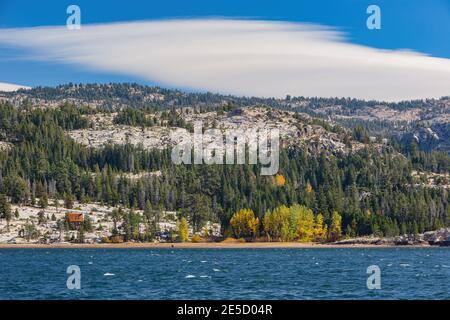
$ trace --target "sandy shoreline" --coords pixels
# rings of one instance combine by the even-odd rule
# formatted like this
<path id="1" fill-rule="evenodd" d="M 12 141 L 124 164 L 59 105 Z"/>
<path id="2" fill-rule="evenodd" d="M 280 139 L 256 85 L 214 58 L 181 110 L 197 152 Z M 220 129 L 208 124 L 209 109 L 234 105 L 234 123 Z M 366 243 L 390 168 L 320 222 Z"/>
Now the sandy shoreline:
<path id="1" fill-rule="evenodd" d="M 187 243 L 131 243 L 109 244 L 0 244 L 0 249 L 17 248 L 43 249 L 62 248 L 68 248 L 72 249 L 81 248 L 102 248 L 106 249 L 115 248 L 121 248 L 125 249 L 130 248 L 153 248 L 182 249 L 182 248 L 189 249 L 249 249 L 253 248 L 258 249 L 283 248 L 301 248 L 305 249 L 328 248 L 429 248 L 434 246 L 426 245 L 410 245 L 406 246 L 384 245 L 350 244 L 322 244 L 308 243 L 286 242 L 263 242 L 241 243 L 223 243 L 219 242 L 215 243 Z"/>

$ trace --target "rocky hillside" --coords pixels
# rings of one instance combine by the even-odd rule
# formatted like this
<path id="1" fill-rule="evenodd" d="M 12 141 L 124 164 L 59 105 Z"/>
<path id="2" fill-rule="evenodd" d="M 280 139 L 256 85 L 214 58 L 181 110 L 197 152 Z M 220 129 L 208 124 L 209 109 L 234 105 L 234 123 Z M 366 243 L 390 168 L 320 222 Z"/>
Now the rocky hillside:
<path id="1" fill-rule="evenodd" d="M 29 90 L 20 90 L 13 92 L 0 92 L 0 100 L 6 100 L 15 105 L 27 103 L 44 107 L 55 107 L 64 102 L 70 102 L 79 105 L 89 105 L 97 108 L 116 109 L 126 107 L 159 109 L 191 107 L 210 109 L 220 108 L 230 104 L 239 107 L 246 107 L 258 105 L 264 105 L 284 110 L 295 111 L 342 125 L 350 129 L 359 126 L 364 127 L 370 135 L 387 137 L 406 144 L 415 141 L 421 149 L 426 151 L 439 150 L 450 154 L 450 97 L 444 97 L 438 100 L 434 99 L 393 103 L 359 100 L 347 98 L 315 98 L 293 97 L 288 96 L 284 99 L 267 99 L 251 97 L 238 97 L 207 93 L 188 93 L 174 90 L 143 86 L 135 84 L 89 84 L 79 85 L 69 84 L 56 87 L 40 87 Z"/>
<path id="2" fill-rule="evenodd" d="M 432 99 L 422 101 L 410 101 L 398 103 L 383 103 L 372 101 L 365 101 L 338 99 L 295 99 L 291 102 L 285 102 L 286 106 L 298 111 L 307 113 L 313 116 L 328 119 L 350 128 L 360 125 L 364 127 L 373 134 L 386 136 L 407 143 L 414 141 L 425 151 L 439 150 L 450 153 L 450 97 L 444 97 L 438 100 Z"/>
<path id="3" fill-rule="evenodd" d="M 303 115 L 290 111 L 285 111 L 258 106 L 257 107 L 237 108 L 227 112 L 216 111 L 196 112 L 191 108 L 183 108 L 176 111 L 178 116 L 182 119 L 186 126 L 191 126 L 200 121 L 204 129 L 211 128 L 216 128 L 222 131 L 239 129 L 244 131 L 253 129 L 262 130 L 278 129 L 283 146 L 296 145 L 306 146 L 310 152 L 328 151 L 334 154 L 345 153 L 361 149 L 365 145 L 351 138 L 351 132 L 342 128 L 328 126 L 327 122 L 319 123 L 307 115 Z M 91 125 L 87 128 L 67 131 L 67 134 L 79 143 L 92 147 L 101 147 L 109 143 L 122 145 L 128 143 L 135 145 L 141 145 L 148 149 L 154 148 L 163 149 L 171 146 L 175 143 L 171 138 L 171 134 L 178 128 L 174 126 L 169 126 L 165 123 L 153 125 L 149 127 L 116 124 L 117 112 L 111 113 L 96 113 L 85 116 Z M 161 113 L 149 113 L 145 116 L 156 120 L 161 118 Z M 381 147 L 381 143 L 374 142 L 373 145 Z M 205 144 L 208 140 L 207 135 L 204 139 Z"/>

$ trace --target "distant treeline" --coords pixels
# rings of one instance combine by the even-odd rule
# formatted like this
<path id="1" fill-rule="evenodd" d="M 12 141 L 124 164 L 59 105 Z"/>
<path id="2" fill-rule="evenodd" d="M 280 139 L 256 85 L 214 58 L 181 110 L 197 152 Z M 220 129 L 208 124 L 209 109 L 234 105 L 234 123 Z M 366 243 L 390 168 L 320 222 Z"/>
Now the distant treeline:
<path id="1" fill-rule="evenodd" d="M 372 100 L 368 101 L 354 98 L 330 98 L 314 97 L 292 96 L 288 95 L 283 99 L 274 98 L 242 97 L 212 93 L 186 92 L 174 89 L 140 85 L 135 83 L 83 84 L 69 83 L 53 87 L 37 87 L 27 90 L 19 90 L 18 92 L 30 98 L 34 98 L 50 100 L 77 99 L 87 102 L 97 102 L 104 99 L 106 107 L 120 104 L 136 108 L 151 107 L 158 107 L 162 108 L 198 106 L 218 106 L 230 103 L 240 106 L 246 106 L 259 104 L 278 108 L 295 109 L 299 111 L 306 111 L 328 106 L 340 106 L 349 112 L 365 107 L 384 106 L 398 110 L 407 110 L 413 108 L 428 109 L 437 100 L 418 100 L 395 102 L 383 102 Z M 164 99 L 148 99 L 149 95 L 162 95 Z M 12 96 L 17 93 L 3 93 L 8 96 Z"/>

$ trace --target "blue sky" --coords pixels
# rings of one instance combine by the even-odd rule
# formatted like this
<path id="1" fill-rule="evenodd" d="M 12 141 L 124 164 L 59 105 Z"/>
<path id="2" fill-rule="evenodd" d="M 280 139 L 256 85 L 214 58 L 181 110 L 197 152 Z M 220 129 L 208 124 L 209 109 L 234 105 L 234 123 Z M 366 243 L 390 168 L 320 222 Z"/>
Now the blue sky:
<path id="1" fill-rule="evenodd" d="M 67 18 L 66 9 L 69 4 L 77 4 L 81 9 L 82 25 L 147 20 L 176 19 L 186 19 L 212 17 L 236 18 L 251 20 L 268 20 L 290 22 L 312 23 L 336 28 L 346 33 L 346 42 L 381 49 L 406 49 L 436 57 L 450 59 L 450 0 L 389 0 L 385 1 L 375 0 L 327 0 L 302 1 L 234 0 L 178 0 L 156 1 L 64 1 L 17 1 L 0 0 L 0 29 L 64 25 Z M 0 43 L 0 82 L 7 82 L 33 86 L 38 85 L 53 85 L 69 82 L 89 82 L 134 81 L 151 84 L 160 83 L 131 74 L 106 70 L 98 70 L 78 64 L 64 63 L 57 63 L 43 59 L 37 60 L 21 57 L 24 49 Z M 366 8 L 371 4 L 379 5 L 382 11 L 382 30 L 368 30 L 366 26 Z"/>

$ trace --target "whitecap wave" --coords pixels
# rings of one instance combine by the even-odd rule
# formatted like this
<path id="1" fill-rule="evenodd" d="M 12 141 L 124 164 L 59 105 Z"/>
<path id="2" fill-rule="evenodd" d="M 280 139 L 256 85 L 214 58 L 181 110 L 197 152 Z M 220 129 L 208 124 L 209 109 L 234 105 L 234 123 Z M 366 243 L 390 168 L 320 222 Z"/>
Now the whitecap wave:
<path id="1" fill-rule="evenodd" d="M 401 263 L 400 266 L 403 267 L 408 267 L 411 265 L 406 263 Z"/>

